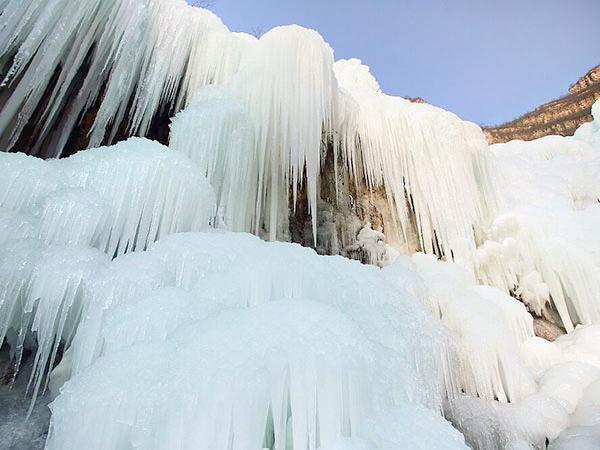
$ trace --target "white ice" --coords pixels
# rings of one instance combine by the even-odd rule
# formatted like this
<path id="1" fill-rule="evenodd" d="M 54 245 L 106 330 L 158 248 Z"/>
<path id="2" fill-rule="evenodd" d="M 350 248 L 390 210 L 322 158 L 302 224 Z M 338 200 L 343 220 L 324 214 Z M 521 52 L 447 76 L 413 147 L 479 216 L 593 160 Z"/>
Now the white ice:
<path id="1" fill-rule="evenodd" d="M 600 222 L 600 101 L 593 107 L 594 121 L 581 127 L 573 138 L 549 137 L 529 143 L 513 142 L 488 148 L 480 128 L 440 109 L 385 95 L 359 60 L 334 61 L 333 51 L 317 32 L 296 26 L 274 28 L 259 39 L 229 31 L 213 13 L 186 5 L 183 0 L 0 0 L 0 63 L 6 70 L 0 120 L 0 144 L 10 147 L 35 113 L 41 115 L 35 152 L 59 156 L 82 112 L 95 103 L 99 107 L 90 136 L 91 148 L 114 136 L 124 121 L 130 133 L 144 135 L 159 108 L 170 102 L 178 113 L 172 122 L 169 148 L 141 138 L 78 153 L 67 159 L 46 161 L 18 153 L 0 153 L 0 338 L 9 342 L 13 367 L 17 368 L 26 349 L 36 350 L 29 384 L 34 398 L 42 392 L 63 345 L 67 351 L 48 381 L 55 399 L 48 449 L 86 448 L 385 449 L 409 444 L 411 448 L 464 448 L 463 437 L 442 418 L 442 413 L 463 433 L 468 444 L 481 448 L 558 448 L 598 448 L 600 245 L 596 231 Z M 365 224 L 352 248 L 383 268 L 335 257 L 319 257 L 311 250 L 242 233 L 199 232 L 214 227 L 252 233 L 272 240 L 289 240 L 287 219 L 302 196 L 308 203 L 315 243 L 322 163 L 332 151 L 336 174 L 346 173 L 354 184 L 385 191 L 392 214 L 381 234 Z M 569 334 L 552 343 L 533 336 L 532 313 L 562 324 Z M 44 94 L 58 65 L 56 84 Z M 408 253 L 414 256 L 397 256 L 390 244 Z M 76 97 L 66 96 L 81 81 Z M 90 70 L 78 74 L 85 59 Z M 49 101 L 34 111 L 45 94 Z"/>

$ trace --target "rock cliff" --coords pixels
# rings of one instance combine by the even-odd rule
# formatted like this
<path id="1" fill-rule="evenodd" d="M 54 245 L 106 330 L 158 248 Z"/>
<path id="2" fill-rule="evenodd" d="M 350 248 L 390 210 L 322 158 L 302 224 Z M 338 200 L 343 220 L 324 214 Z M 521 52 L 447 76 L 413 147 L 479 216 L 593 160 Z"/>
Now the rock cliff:
<path id="1" fill-rule="evenodd" d="M 494 127 L 484 128 L 485 135 L 489 143 L 501 143 L 516 139 L 528 141 L 552 134 L 566 136 L 572 135 L 581 124 L 592 120 L 591 107 L 595 100 L 600 98 L 600 64 L 590 70 L 569 88 L 569 94 L 545 104 L 526 114 L 510 122 Z"/>

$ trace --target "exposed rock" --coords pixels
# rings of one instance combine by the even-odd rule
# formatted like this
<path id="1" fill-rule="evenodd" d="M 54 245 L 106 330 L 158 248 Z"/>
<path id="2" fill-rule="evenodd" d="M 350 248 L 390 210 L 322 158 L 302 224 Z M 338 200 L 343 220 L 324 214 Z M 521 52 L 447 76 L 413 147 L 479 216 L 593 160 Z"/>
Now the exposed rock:
<path id="1" fill-rule="evenodd" d="M 565 334 L 565 331 L 556 324 L 544 319 L 540 318 L 534 318 L 533 324 L 534 328 L 535 335 L 551 342 L 555 341 L 556 339 Z"/>
<path id="2" fill-rule="evenodd" d="M 484 128 L 484 132 L 489 143 L 501 143 L 516 139 L 528 141 L 548 135 L 571 136 L 582 123 L 592 121 L 591 108 L 595 100 L 600 99 L 600 65 L 593 68 L 569 88 L 569 94 L 545 104 L 526 114 L 510 122 L 494 127 Z"/>
<path id="3" fill-rule="evenodd" d="M 405 97 L 405 99 L 413 103 L 420 103 L 424 104 L 428 102 L 427 101 L 420 97 Z"/>

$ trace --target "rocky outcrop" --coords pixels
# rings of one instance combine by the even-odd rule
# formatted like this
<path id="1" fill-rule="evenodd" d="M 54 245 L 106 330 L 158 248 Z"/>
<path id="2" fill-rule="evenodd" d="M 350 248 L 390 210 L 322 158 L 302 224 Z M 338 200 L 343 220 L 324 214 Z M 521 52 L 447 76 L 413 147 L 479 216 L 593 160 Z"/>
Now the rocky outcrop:
<path id="1" fill-rule="evenodd" d="M 496 127 L 483 128 L 489 144 L 506 142 L 516 139 L 528 141 L 552 134 L 566 136 L 572 135 L 581 124 L 592 120 L 591 108 L 595 100 L 600 99 L 600 65 L 593 68 L 570 87 L 568 94 L 558 99 L 545 104 L 526 114 L 512 121 Z"/>
<path id="2" fill-rule="evenodd" d="M 407 100 L 413 103 L 419 103 L 424 104 L 428 102 L 421 97 L 403 97 Z"/>

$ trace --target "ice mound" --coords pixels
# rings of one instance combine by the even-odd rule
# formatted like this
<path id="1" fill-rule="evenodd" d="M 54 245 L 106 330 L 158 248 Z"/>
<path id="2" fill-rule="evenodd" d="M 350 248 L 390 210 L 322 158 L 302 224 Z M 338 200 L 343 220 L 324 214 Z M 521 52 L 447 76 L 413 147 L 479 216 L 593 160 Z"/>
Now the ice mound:
<path id="1" fill-rule="evenodd" d="M 521 344 L 520 355 L 521 364 L 528 370 L 535 380 L 534 391 L 510 403 L 487 402 L 482 399 L 464 396 L 453 398 L 446 409 L 448 418 L 464 433 L 468 443 L 476 448 L 493 449 L 516 448 L 520 445 L 530 445 L 534 448 L 541 448 L 550 440 L 550 448 L 564 449 L 577 448 L 592 449 L 598 444 L 597 425 L 599 397 L 597 389 L 600 378 L 600 353 L 598 349 L 599 326 L 580 327 L 571 334 L 563 336 L 553 343 L 534 336 Z"/>
<path id="2" fill-rule="evenodd" d="M 116 146 L 86 151 L 67 159 L 44 161 L 19 154 L 0 153 L 0 170 L 4 176 L 0 180 L 0 252 L 0 341 L 9 340 L 17 371 L 24 348 L 37 341 L 36 355 L 30 384 L 35 398 L 48 367 L 52 367 L 61 343 L 69 347 L 83 312 L 88 310 L 87 284 L 97 279 L 109 264 L 111 256 L 146 247 L 161 236 L 183 230 L 200 230 L 208 227 L 214 215 L 214 202 L 212 189 L 196 168 L 184 155 L 143 139 L 132 139 Z"/>
<path id="3" fill-rule="evenodd" d="M 20 154 L 0 153 L 0 169 L 4 175 L 0 181 L 0 207 L 12 210 L 13 220 L 23 220 L 14 215 L 18 213 L 27 214 L 38 219 L 38 237 L 47 244 L 58 243 L 88 245 L 96 247 L 112 256 L 144 248 L 162 236 L 176 232 L 207 228 L 215 213 L 212 189 L 196 166 L 182 154 L 171 150 L 155 142 L 138 138 L 132 138 L 114 146 L 88 150 L 66 159 L 45 161 Z M 23 224 L 13 223 L 12 229 L 17 233 L 23 233 Z"/>
<path id="4" fill-rule="evenodd" d="M 214 318 L 179 328 L 164 341 L 151 345 L 138 345 L 113 353 L 98 360 L 91 369 L 67 384 L 53 405 L 53 428 L 47 448 L 114 448 L 125 439 L 147 449 L 177 448 L 194 443 L 195 448 L 261 448 L 277 442 L 276 448 L 283 448 L 287 440 L 291 440 L 295 448 L 314 448 L 342 435 L 357 434 L 370 392 L 366 391 L 375 353 L 370 342 L 353 322 L 332 308 L 312 302 L 296 300 L 269 303 L 252 308 L 223 312 Z M 103 428 L 109 419 L 110 427 L 120 425 L 113 432 L 94 433 Z M 86 405 L 97 405 L 91 415 Z"/>
<path id="5" fill-rule="evenodd" d="M 119 256 L 85 282 L 86 308 L 72 344 L 51 378 L 54 392 L 59 394 L 52 406 L 53 416 L 48 448 L 114 448 L 124 442 L 150 449 L 191 445 L 212 448 L 280 448 L 303 447 L 387 449 L 410 441 L 413 448 L 463 448 L 462 438 L 438 416 L 441 409 L 467 436 L 469 444 L 484 448 L 517 448 L 559 438 L 559 443 L 594 421 L 595 400 L 583 401 L 585 392 L 593 393 L 600 369 L 593 366 L 598 335 L 596 327 L 583 328 L 552 343 L 544 341 L 545 353 L 538 350 L 540 338 L 532 337 L 531 318 L 522 305 L 495 288 L 476 286 L 472 275 L 458 264 L 442 263 L 424 255 L 401 259 L 382 269 L 337 257 L 319 257 L 310 249 L 283 243 L 266 243 L 248 234 L 214 232 L 173 234 L 162 239 L 145 251 Z M 424 429 L 412 438 L 403 433 L 408 430 Z M 437 315 L 448 328 L 446 332 L 434 319 Z"/>
<path id="6" fill-rule="evenodd" d="M 267 244 L 250 235 L 227 233 L 182 233 L 169 236 L 156 243 L 146 252 L 129 254 L 119 257 L 87 283 L 87 309 L 71 348 L 73 373 L 80 373 L 109 348 L 153 336 L 164 336 L 167 330 L 188 322 L 194 317 L 201 318 L 225 309 L 247 308 L 282 299 L 308 299 L 321 302 L 344 311 L 373 339 L 403 360 L 402 366 L 395 367 L 397 380 L 420 380 L 414 388 L 398 387 L 396 395 L 425 403 L 433 407 L 440 404 L 444 334 L 417 299 L 420 294 L 418 277 L 409 270 L 387 268 L 382 270 L 340 258 L 317 258 L 313 251 L 296 245 L 273 243 Z M 398 336 L 395 329 L 407 329 L 415 336 L 422 336 L 421 345 L 427 349 L 425 359 L 419 358 L 411 351 L 408 337 Z M 186 306 L 187 316 L 169 304 Z M 145 305 L 144 311 L 135 310 L 134 304 Z"/>
<path id="7" fill-rule="evenodd" d="M 370 418 L 364 434 L 364 438 L 347 438 L 338 440 L 332 444 L 321 447 L 320 450 L 396 450 L 400 448 L 449 450 L 458 449 L 465 449 L 464 438 L 455 430 L 449 427 L 443 441 L 439 440 L 439 433 L 442 429 L 440 417 L 432 414 L 430 410 L 420 407 L 411 405 L 411 407 L 400 407 L 386 413 Z"/>
<path id="8" fill-rule="evenodd" d="M 319 257 L 310 249 L 284 243 L 266 243 L 251 235 L 214 232 L 173 234 L 157 242 L 147 251 L 120 256 L 86 283 L 87 306 L 72 345 L 53 375 L 53 387 L 68 379 L 52 405 L 53 417 L 47 448 L 115 448 L 125 442 L 145 448 L 176 448 L 188 445 L 203 448 L 320 448 L 345 437 L 371 439 L 371 430 L 379 415 L 390 418 L 378 424 L 382 444 L 401 441 L 400 427 L 414 420 L 413 414 L 426 417 L 432 440 L 450 448 L 465 448 L 459 435 L 439 415 L 444 387 L 444 364 L 447 335 L 422 306 L 423 285 L 414 272 L 402 263 L 382 269 L 337 257 Z"/>

